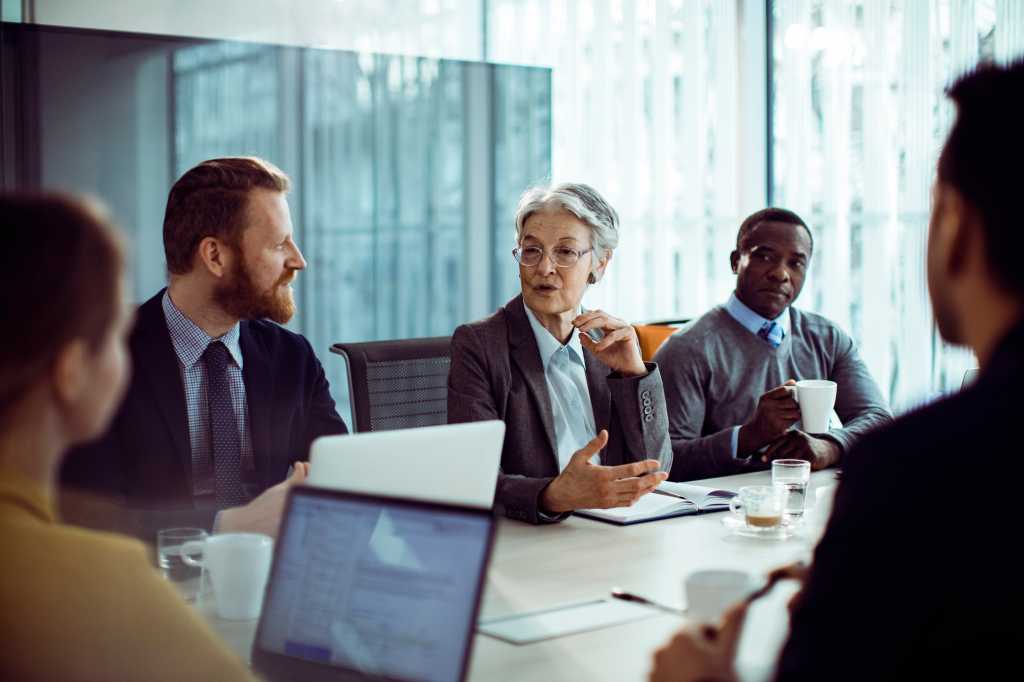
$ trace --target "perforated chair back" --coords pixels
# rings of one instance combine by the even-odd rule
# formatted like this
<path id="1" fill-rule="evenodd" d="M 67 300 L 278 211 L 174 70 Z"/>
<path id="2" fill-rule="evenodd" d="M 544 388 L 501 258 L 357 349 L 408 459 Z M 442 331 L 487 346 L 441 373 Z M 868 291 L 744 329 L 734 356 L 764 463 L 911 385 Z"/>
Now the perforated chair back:
<path id="1" fill-rule="evenodd" d="M 442 424 L 447 423 L 447 378 L 450 361 L 450 337 L 427 338 L 355 343 L 336 343 L 330 350 L 345 357 L 347 365 L 355 432 L 383 431 Z"/>

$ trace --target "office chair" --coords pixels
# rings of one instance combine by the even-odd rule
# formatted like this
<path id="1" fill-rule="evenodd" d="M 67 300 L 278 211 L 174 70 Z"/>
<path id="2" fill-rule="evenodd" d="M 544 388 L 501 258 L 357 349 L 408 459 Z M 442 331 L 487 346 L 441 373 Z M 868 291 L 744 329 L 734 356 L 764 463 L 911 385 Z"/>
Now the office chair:
<path id="1" fill-rule="evenodd" d="M 354 428 L 355 432 L 384 431 L 447 423 L 447 378 L 450 361 L 450 337 L 425 338 L 353 343 L 335 343 L 330 351 L 344 357 L 347 364 L 350 396 L 352 401 Z"/>
<path id="2" fill-rule="evenodd" d="M 663 343 L 670 336 L 689 320 L 685 319 L 657 321 L 633 325 L 637 333 L 640 344 L 641 354 L 644 361 L 650 361 Z"/>

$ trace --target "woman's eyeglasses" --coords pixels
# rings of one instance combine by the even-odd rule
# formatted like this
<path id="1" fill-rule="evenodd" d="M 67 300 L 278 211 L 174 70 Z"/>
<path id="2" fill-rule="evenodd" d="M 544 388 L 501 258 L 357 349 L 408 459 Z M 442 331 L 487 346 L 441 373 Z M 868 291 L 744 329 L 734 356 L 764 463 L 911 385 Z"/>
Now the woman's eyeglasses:
<path id="1" fill-rule="evenodd" d="M 557 267 L 571 267 L 577 264 L 580 258 L 594 249 L 590 248 L 583 250 L 578 250 L 564 246 L 556 246 L 551 252 L 549 256 Z M 545 255 L 545 250 L 538 246 L 526 246 L 513 249 L 512 253 L 516 260 L 523 266 L 530 267 L 538 265 Z"/>

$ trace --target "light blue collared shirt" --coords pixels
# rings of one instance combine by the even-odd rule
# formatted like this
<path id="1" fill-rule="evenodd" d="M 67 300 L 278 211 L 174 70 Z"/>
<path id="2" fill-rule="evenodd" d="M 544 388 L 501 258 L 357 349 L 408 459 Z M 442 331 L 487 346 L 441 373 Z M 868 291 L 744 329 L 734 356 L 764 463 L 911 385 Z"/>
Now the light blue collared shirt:
<path id="1" fill-rule="evenodd" d="M 790 334 L 791 329 L 789 307 L 787 306 L 781 314 L 773 320 L 768 320 L 757 313 L 747 306 L 733 293 L 725 304 L 726 311 L 740 324 L 756 336 L 763 326 L 773 321 L 783 330 L 783 339 Z M 732 428 L 731 443 L 733 459 L 738 459 L 738 437 L 740 425 Z"/>
<path id="2" fill-rule="evenodd" d="M 756 336 L 761 329 L 766 323 L 774 322 L 782 328 L 785 337 L 790 334 L 790 317 L 788 305 L 778 317 L 773 320 L 768 320 L 757 313 L 747 306 L 733 293 L 725 304 L 726 311 L 738 322 Z"/>
<path id="3" fill-rule="evenodd" d="M 563 470 L 573 455 L 595 437 L 596 429 L 587 381 L 585 364 L 578 330 L 574 329 L 567 344 L 561 344 L 547 329 L 543 327 L 529 308 L 525 307 L 526 313 L 537 342 L 552 406 L 559 470 Z M 595 455 L 591 462 L 600 463 L 599 455 Z"/>

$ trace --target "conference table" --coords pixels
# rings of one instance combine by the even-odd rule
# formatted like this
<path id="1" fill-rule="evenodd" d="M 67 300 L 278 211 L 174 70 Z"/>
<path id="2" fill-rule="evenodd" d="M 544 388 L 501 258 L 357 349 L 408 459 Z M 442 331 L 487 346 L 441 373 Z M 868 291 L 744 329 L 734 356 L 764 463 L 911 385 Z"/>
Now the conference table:
<path id="1" fill-rule="evenodd" d="M 665 604 L 684 607 L 683 580 L 694 571 L 705 569 L 741 569 L 759 580 L 773 568 L 799 560 L 808 561 L 824 528 L 838 481 L 834 469 L 812 473 L 804 522 L 792 537 L 780 541 L 735 535 L 721 522 L 729 512 L 705 513 L 619 527 L 575 515 L 558 524 L 536 526 L 506 519 L 500 519 L 479 618 L 483 622 L 504 616 L 608 597 L 614 586 Z M 469 681 L 514 680 L 554 682 L 562 680 L 646 680 L 653 655 L 686 621 L 686 617 L 652 609 L 650 618 L 525 645 L 515 645 L 479 633 L 475 635 L 468 677 Z M 738 670 L 744 680 L 767 680 L 788 627 L 786 605 L 797 586 L 785 581 L 754 606 L 748 615 L 738 653 Z M 199 607 L 205 618 L 239 656 L 248 661 L 257 623 L 222 621 L 209 608 Z M 733 490 L 746 485 L 770 483 L 770 471 L 697 481 L 702 485 Z"/>

